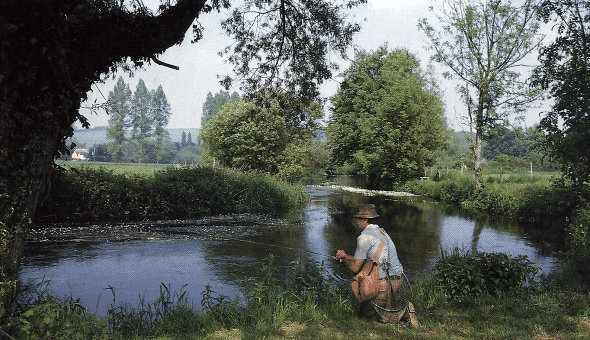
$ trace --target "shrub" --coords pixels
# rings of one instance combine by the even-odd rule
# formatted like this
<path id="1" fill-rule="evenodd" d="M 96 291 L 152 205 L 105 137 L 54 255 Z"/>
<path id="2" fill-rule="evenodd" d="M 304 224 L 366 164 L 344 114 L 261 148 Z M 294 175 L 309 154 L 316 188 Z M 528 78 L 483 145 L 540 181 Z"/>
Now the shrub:
<path id="1" fill-rule="evenodd" d="M 37 210 L 37 221 L 59 222 L 131 220 L 145 219 L 145 211 L 149 208 L 150 186 L 147 177 L 138 175 L 128 176 L 117 174 L 113 171 L 102 167 L 98 168 L 80 167 L 67 171 L 53 173 L 50 190 L 46 199 L 42 201 Z"/>
<path id="2" fill-rule="evenodd" d="M 470 178 L 460 177 L 453 180 L 447 181 L 442 182 L 442 186 L 440 196 L 440 200 L 445 203 L 452 204 L 459 204 L 464 201 L 468 199 L 472 196 L 474 192 L 476 187 L 474 181 Z"/>
<path id="3" fill-rule="evenodd" d="M 526 225 L 547 228 L 555 228 L 559 231 L 563 230 L 563 226 L 567 224 L 574 211 L 581 203 L 581 198 L 563 178 L 558 178 L 553 180 L 550 186 L 546 187 L 534 186 L 527 189 L 524 193 L 516 213 L 517 218 L 519 222 Z"/>
<path id="4" fill-rule="evenodd" d="M 407 182 L 401 189 L 419 195 L 426 196 L 438 201 L 449 204 L 457 205 L 471 197 L 475 190 L 475 183 L 473 179 L 461 176 L 444 175 L 444 178 L 439 181 L 425 180 L 415 180 Z"/>
<path id="5" fill-rule="evenodd" d="M 79 222 L 130 221 L 164 219 L 180 219 L 230 213 L 263 213 L 282 214 L 303 206 L 306 198 L 305 192 L 301 186 L 290 184 L 261 173 L 246 173 L 220 168 L 196 167 L 168 168 L 154 172 L 150 175 L 129 174 L 117 174 L 102 167 L 97 169 L 83 167 L 62 173 L 58 173 L 54 176 L 48 198 L 38 207 L 38 222 Z"/>
<path id="6" fill-rule="evenodd" d="M 513 197 L 514 192 L 507 190 L 505 186 L 501 185 L 490 185 L 483 188 L 476 190 L 472 196 L 466 199 L 461 203 L 461 207 L 465 210 L 474 213 L 485 212 L 490 215 L 495 216 L 508 216 L 513 214 L 516 209 L 517 203 L 515 197 Z"/>
<path id="7" fill-rule="evenodd" d="M 571 222 L 566 228 L 568 235 L 566 240 L 569 250 L 567 255 L 571 263 L 580 271 L 587 276 L 590 274 L 590 212 L 587 206 L 586 207 L 578 209 L 575 213 Z"/>
<path id="8" fill-rule="evenodd" d="M 433 276 L 431 290 L 428 294 L 432 297 L 442 295 L 454 302 L 472 302 L 481 297 L 490 296 L 505 296 L 520 293 L 532 284 L 538 269 L 525 255 L 514 258 L 502 253 L 481 253 L 473 254 L 460 252 L 456 247 L 451 253 L 444 252 L 436 264 Z"/>
<path id="9" fill-rule="evenodd" d="M 11 339 L 108 339 L 109 335 L 105 320 L 102 320 L 95 316 L 88 314 L 84 308 L 79 304 L 79 301 L 72 298 L 58 299 L 43 292 L 35 300 L 27 303 L 24 311 L 18 315 L 12 317 L 7 320 L 3 320 L 0 326 L 0 337 L 12 334 Z"/>

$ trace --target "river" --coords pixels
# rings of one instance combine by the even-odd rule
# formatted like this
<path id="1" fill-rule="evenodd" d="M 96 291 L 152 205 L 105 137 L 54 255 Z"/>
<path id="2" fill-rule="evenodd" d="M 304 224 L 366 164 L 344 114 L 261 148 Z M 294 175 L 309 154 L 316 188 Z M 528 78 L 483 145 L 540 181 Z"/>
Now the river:
<path id="1" fill-rule="evenodd" d="M 127 304 L 138 307 L 141 295 L 149 303 L 157 298 L 161 284 L 169 286 L 172 291 L 186 291 L 197 307 L 205 287 L 208 283 L 216 293 L 232 297 L 238 294 L 245 280 L 255 276 L 257 268 L 272 254 L 281 268 L 298 259 L 316 261 L 325 265 L 326 269 L 340 277 L 349 276 L 340 265 L 330 258 L 339 248 L 353 254 L 357 235 L 351 223 L 352 214 L 361 203 L 375 203 L 379 215 L 378 224 L 389 232 L 396 246 L 400 260 L 411 282 L 429 276 L 441 251 L 449 251 L 456 247 L 464 251 L 501 252 L 514 256 L 525 255 L 539 266 L 541 272 L 547 273 L 559 266 L 556 258 L 551 256 L 551 236 L 524 230 L 511 221 L 491 221 L 468 218 L 456 212 L 450 212 L 420 197 L 402 197 L 354 193 L 328 187 L 308 186 L 309 202 L 302 212 L 288 218 L 274 218 L 268 215 L 243 214 L 211 217 L 194 220 L 170 221 L 129 224 L 74 225 L 53 225 L 34 229 L 30 234 L 20 273 L 21 281 L 37 283 L 43 280 L 50 282 L 48 287 L 56 297 L 73 296 L 92 313 L 104 316 L 110 304 Z"/>

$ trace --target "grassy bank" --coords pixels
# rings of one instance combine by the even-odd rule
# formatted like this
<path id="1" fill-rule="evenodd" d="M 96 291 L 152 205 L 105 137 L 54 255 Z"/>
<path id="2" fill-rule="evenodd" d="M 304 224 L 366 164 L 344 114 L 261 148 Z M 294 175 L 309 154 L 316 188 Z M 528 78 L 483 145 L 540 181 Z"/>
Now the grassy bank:
<path id="1" fill-rule="evenodd" d="M 571 218 L 582 202 L 580 198 L 572 189 L 567 180 L 563 179 L 559 173 L 537 173 L 532 176 L 528 174 L 504 174 L 501 182 L 499 174 L 495 173 L 482 175 L 482 188 L 476 188 L 473 173 L 452 171 L 426 180 L 414 180 L 405 184 L 401 189 L 413 193 L 428 197 L 443 203 L 459 207 L 463 210 L 474 215 L 486 214 L 492 217 L 510 217 L 515 219 L 523 225 L 536 228 L 562 228 L 567 220 Z"/>
<path id="2" fill-rule="evenodd" d="M 417 180 L 406 183 L 402 190 L 429 197 L 440 202 L 458 207 L 473 215 L 483 214 L 494 217 L 510 217 L 526 228 L 541 229 L 549 231 L 561 239 L 562 251 L 558 255 L 577 270 L 581 276 L 590 281 L 590 204 L 568 179 L 558 173 L 522 174 L 504 175 L 501 182 L 498 174 L 487 174 L 482 176 L 482 187 L 477 189 L 472 174 L 452 172 L 426 180 Z"/>
<path id="3" fill-rule="evenodd" d="M 155 301 L 142 301 L 139 306 L 111 306 L 108 317 L 102 319 L 85 313 L 74 299 L 58 300 L 46 295 L 39 295 L 29 304 L 23 304 L 21 312 L 3 325 L 3 335 L 21 339 L 286 339 L 515 339 L 586 339 L 590 333 L 590 297 L 585 289 L 574 289 L 573 281 L 561 276 L 557 278 L 545 278 L 532 285 L 525 282 L 521 269 L 531 268 L 526 262 L 510 259 L 503 265 L 496 255 L 487 255 L 478 259 L 462 254 L 449 254 L 445 260 L 441 259 L 432 278 L 414 285 L 414 301 L 421 326 L 415 328 L 404 322 L 397 324 L 382 324 L 360 319 L 355 314 L 356 306 L 348 287 L 348 282 L 329 276 L 315 263 L 294 263 L 288 268 L 277 268 L 270 258 L 261 268 L 258 278 L 245 286 L 243 299 L 235 300 L 215 295 L 213 287 L 207 287 L 198 306 L 183 292 L 172 292 L 162 285 L 160 297 Z M 454 290 L 453 283 L 463 279 L 460 274 L 449 277 L 449 273 L 470 271 L 478 278 L 482 270 L 499 269 L 503 267 L 506 275 L 492 280 L 500 285 L 477 285 L 477 280 L 467 280 L 467 284 L 480 288 Z M 558 284 L 568 282 L 568 290 Z"/>
<path id="4" fill-rule="evenodd" d="M 66 171 L 55 173 L 52 179 L 50 192 L 38 207 L 38 222 L 44 223 L 57 222 L 81 222 L 162 220 L 191 218 L 209 215 L 236 213 L 259 213 L 282 214 L 303 206 L 306 198 L 304 190 L 299 186 L 280 181 L 270 176 L 258 173 L 244 173 L 228 169 L 204 167 L 176 167 L 125 165 L 90 165 L 69 167 Z"/>

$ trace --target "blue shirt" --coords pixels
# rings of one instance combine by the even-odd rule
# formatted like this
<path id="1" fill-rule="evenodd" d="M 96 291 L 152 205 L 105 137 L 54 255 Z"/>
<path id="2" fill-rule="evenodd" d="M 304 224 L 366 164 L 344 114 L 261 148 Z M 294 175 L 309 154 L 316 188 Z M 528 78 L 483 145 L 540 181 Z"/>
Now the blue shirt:
<path id="1" fill-rule="evenodd" d="M 387 264 L 389 259 L 389 271 L 388 275 L 379 265 L 379 278 L 383 278 L 387 276 L 400 275 L 403 273 L 403 268 L 398 258 L 395 246 L 393 242 L 387 233 L 381 234 L 379 226 L 370 223 L 360 234 L 357 239 L 357 247 L 354 256 L 354 258 L 358 260 L 363 259 L 373 259 L 378 248 L 381 240 L 385 242 L 380 256 L 378 260 L 381 263 L 387 268 Z"/>

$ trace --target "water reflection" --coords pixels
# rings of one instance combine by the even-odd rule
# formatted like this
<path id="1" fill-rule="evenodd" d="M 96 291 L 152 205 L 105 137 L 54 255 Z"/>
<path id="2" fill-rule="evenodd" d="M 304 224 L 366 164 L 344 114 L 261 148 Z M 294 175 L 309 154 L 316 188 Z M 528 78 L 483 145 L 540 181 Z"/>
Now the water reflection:
<path id="1" fill-rule="evenodd" d="M 356 246 L 357 234 L 351 223 L 352 216 L 361 203 L 374 203 L 380 216 L 377 223 L 388 231 L 394 242 L 406 273 L 411 280 L 427 276 L 431 271 L 441 250 L 451 251 L 455 246 L 467 251 L 503 252 L 513 255 L 526 255 L 546 272 L 552 269 L 554 259 L 546 245 L 547 235 L 536 236 L 506 222 L 498 224 L 481 219 L 474 220 L 446 211 L 420 198 L 367 197 L 360 194 L 340 192 L 320 187 L 307 187 L 311 201 L 301 214 L 290 219 L 279 219 L 264 215 L 249 214 L 213 217 L 187 221 L 172 221 L 126 225 L 79 226 L 58 226 L 32 231 L 20 275 L 23 281 L 45 277 L 51 281 L 51 288 L 57 296 L 70 295 L 79 299 L 92 312 L 104 316 L 108 305 L 112 303 L 113 297 L 108 287 L 114 287 L 116 303 L 128 303 L 137 307 L 140 294 L 148 301 L 153 301 L 158 295 L 160 283 L 170 284 L 172 290 L 179 290 L 185 285 L 190 297 L 198 305 L 201 293 L 208 283 L 219 293 L 233 297 L 248 278 L 254 277 L 261 263 L 272 253 L 281 269 L 298 259 L 324 262 L 327 268 L 339 276 L 350 277 L 340 264 L 328 258 L 340 248 L 351 254 Z"/>

